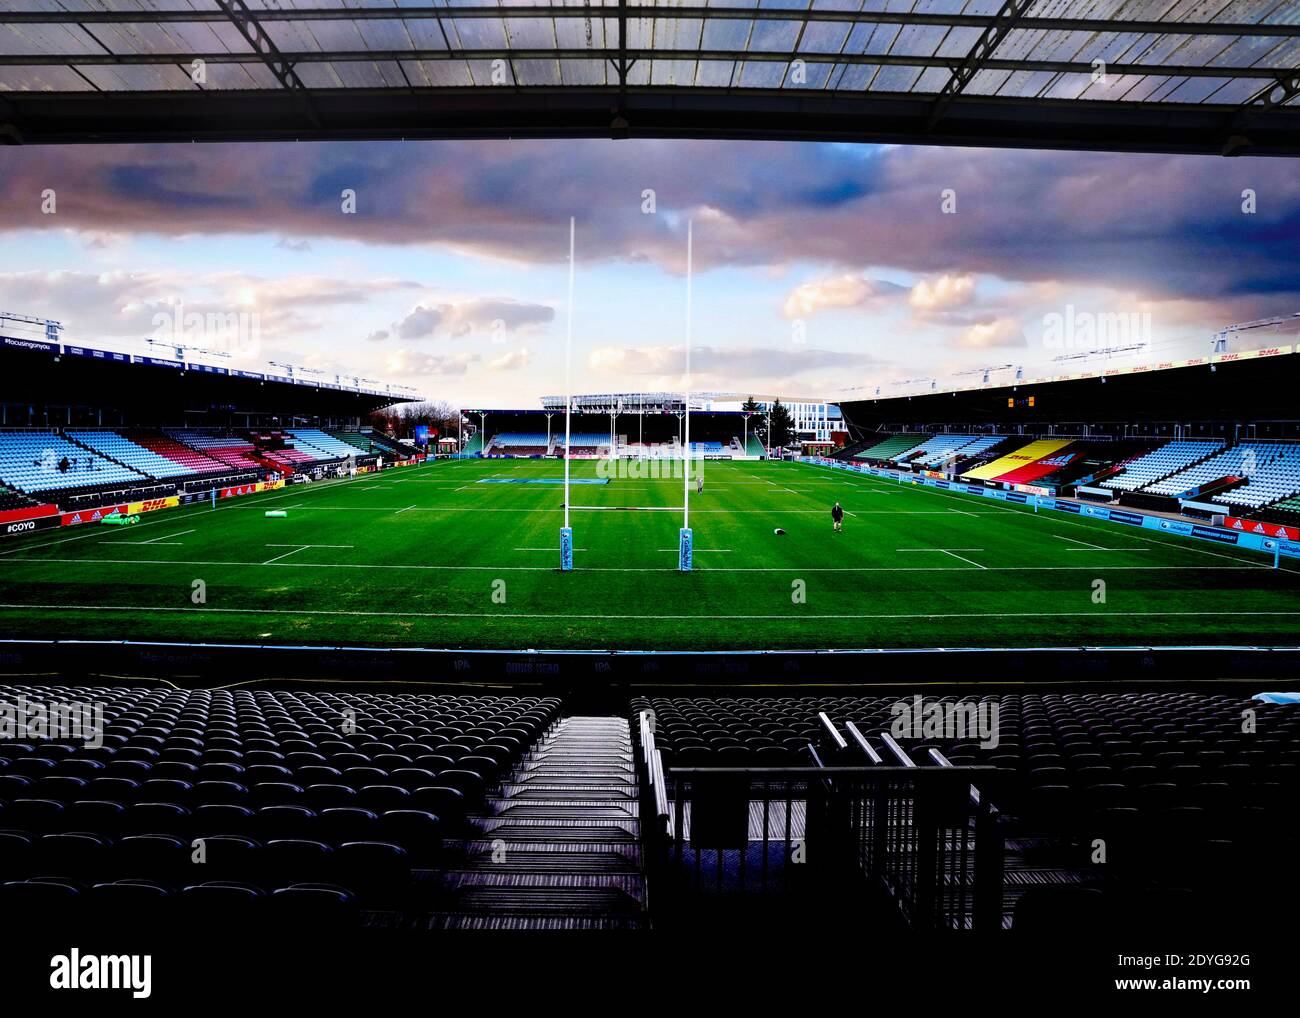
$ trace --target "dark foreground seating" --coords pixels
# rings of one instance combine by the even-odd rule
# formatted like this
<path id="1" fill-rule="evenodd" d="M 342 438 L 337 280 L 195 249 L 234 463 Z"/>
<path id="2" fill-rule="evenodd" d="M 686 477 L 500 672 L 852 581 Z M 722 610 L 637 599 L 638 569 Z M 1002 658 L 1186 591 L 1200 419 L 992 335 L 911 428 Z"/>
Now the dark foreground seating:
<path id="1" fill-rule="evenodd" d="M 440 867 L 458 844 L 467 816 L 558 716 L 558 700 L 534 698 L 245 691 L 177 691 L 127 687 L 51 687 L 0 685 L 0 702 L 30 726 L 0 744 L 0 909 L 54 924 L 68 919 L 134 921 L 298 923 L 326 928 L 354 924 L 363 909 L 403 909 L 417 897 L 418 873 Z M 44 727 L 56 713 L 84 707 L 103 724 L 96 732 Z"/>

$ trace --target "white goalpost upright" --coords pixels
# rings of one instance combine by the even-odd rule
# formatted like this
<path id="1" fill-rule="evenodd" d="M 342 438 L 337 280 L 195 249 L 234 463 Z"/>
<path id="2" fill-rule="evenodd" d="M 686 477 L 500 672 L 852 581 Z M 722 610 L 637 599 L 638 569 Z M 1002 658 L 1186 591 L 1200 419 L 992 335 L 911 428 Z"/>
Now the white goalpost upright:
<path id="1" fill-rule="evenodd" d="M 573 567 L 573 533 L 570 524 L 570 455 L 572 398 L 571 385 L 571 354 L 573 319 L 575 265 L 575 217 L 570 218 L 569 254 L 568 301 L 565 354 L 565 392 L 566 396 L 564 462 L 564 522 L 560 534 L 560 571 L 571 571 Z"/>
<path id="2" fill-rule="evenodd" d="M 686 312 L 685 337 L 683 479 L 683 522 L 679 534 L 679 571 L 691 571 L 693 555 L 693 537 L 689 522 L 690 466 L 691 459 L 690 432 L 690 418 L 693 270 L 693 222 L 688 220 L 686 274 Z"/>

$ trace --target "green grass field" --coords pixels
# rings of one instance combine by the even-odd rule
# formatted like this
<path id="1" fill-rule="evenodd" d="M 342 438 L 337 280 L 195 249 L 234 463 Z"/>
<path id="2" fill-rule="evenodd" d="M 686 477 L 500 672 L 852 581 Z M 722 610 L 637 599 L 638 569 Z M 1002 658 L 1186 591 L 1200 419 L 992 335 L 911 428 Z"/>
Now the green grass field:
<path id="1" fill-rule="evenodd" d="M 13 540 L 0 546 L 0 638 L 114 639 L 490 648 L 621 648 L 704 649 L 1238 644 L 1297 645 L 1300 632 L 1300 574 L 1252 553 L 1178 537 L 791 463 L 705 463 L 705 493 L 691 498 L 696 553 L 693 573 L 676 571 L 680 513 L 573 510 L 576 571 L 557 571 L 563 489 L 552 484 L 482 483 L 486 478 L 560 477 L 558 462 L 464 460 L 311 485 L 146 515 L 137 527 L 86 526 Z M 680 506 L 682 481 L 622 478 L 572 489 L 578 506 Z M 847 512 L 843 533 L 833 534 L 829 508 L 838 499 Z M 575 463 L 574 477 L 596 477 L 596 462 Z M 194 604 L 196 581 L 202 581 L 207 602 Z M 271 508 L 288 510 L 287 519 L 264 518 Z"/>

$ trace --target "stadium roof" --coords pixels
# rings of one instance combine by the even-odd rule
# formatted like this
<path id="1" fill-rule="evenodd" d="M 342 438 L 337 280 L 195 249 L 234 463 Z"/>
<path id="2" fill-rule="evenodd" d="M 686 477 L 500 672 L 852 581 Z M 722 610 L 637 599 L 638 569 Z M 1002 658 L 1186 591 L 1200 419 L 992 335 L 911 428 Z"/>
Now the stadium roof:
<path id="1" fill-rule="evenodd" d="M 866 433 L 884 424 L 929 425 L 951 423 L 966 426 L 983 423 L 1009 429 L 1017 424 L 1067 426 L 1069 422 L 1093 424 L 1112 422 L 1204 422 L 1239 423 L 1294 422 L 1297 418 L 1295 393 L 1300 374 L 1300 347 L 1281 346 L 1070 375 L 1005 380 L 972 388 L 942 388 L 909 395 L 889 394 L 842 400 L 840 406 L 851 427 Z"/>
<path id="2" fill-rule="evenodd" d="M 0 17 L 0 134 L 13 143 L 161 140 L 595 136 L 780 138 L 1219 153 L 1300 154 L 1300 5 L 1290 0 L 690 0 L 674 4 L 623 0 L 581 3 L 396 0 L 8 0 Z"/>

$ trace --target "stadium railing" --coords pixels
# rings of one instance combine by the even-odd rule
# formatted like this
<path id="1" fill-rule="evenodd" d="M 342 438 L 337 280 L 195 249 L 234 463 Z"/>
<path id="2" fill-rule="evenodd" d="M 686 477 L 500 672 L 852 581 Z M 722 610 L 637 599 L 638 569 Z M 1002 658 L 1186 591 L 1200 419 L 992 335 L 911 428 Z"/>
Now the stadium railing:
<path id="1" fill-rule="evenodd" d="M 936 752 L 920 766 L 886 733 L 879 734 L 883 754 L 850 722 L 846 740 L 826 714 L 821 715 L 820 747 L 808 743 L 809 766 L 665 767 L 654 740 L 653 715 L 641 712 L 639 766 L 643 801 L 643 842 L 648 879 L 658 885 L 657 899 L 669 910 L 689 910 L 702 893 L 718 899 L 757 895 L 789 900 L 801 896 L 823 898 L 862 889 L 891 903 L 903 921 L 914 930 L 1000 930 L 1003 925 L 1003 838 L 998 813 L 982 786 L 995 779 L 996 767 L 955 766 Z"/>

